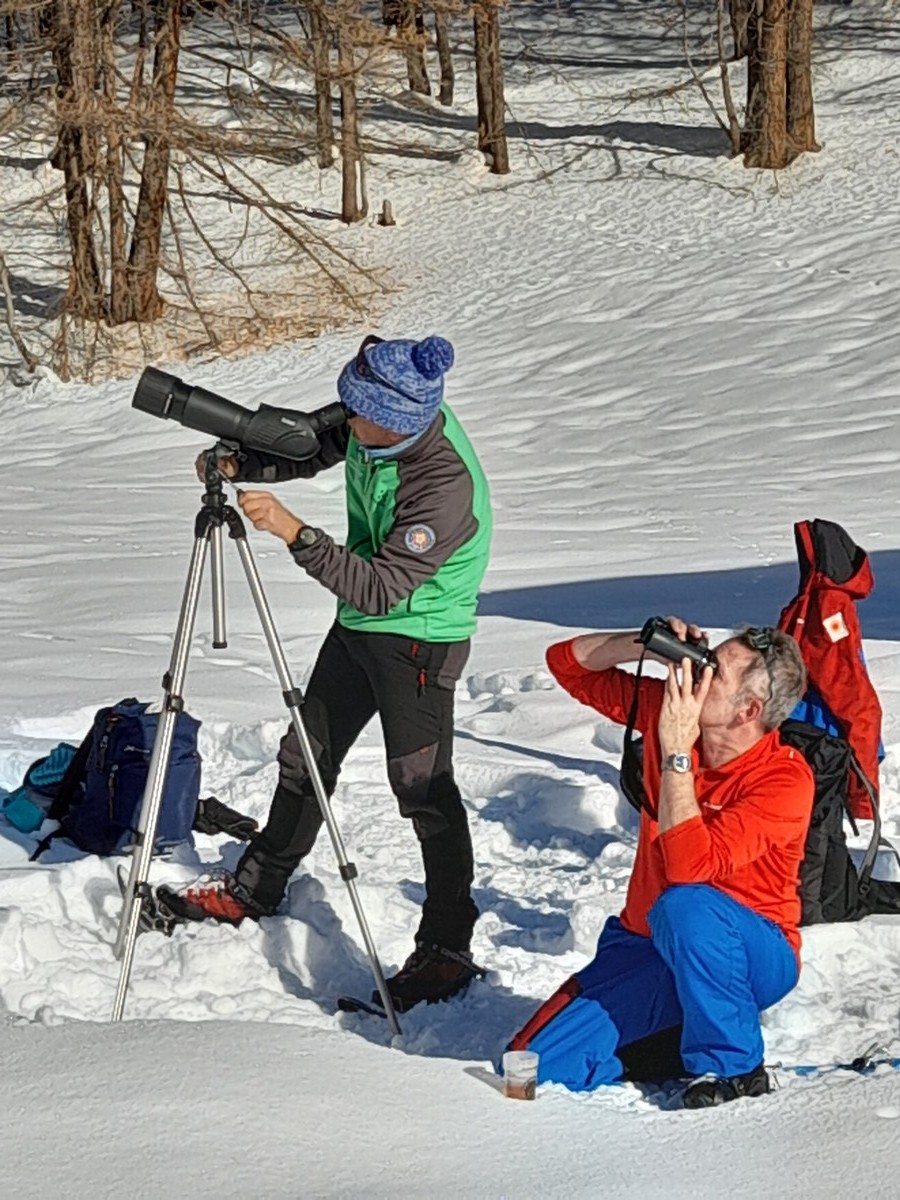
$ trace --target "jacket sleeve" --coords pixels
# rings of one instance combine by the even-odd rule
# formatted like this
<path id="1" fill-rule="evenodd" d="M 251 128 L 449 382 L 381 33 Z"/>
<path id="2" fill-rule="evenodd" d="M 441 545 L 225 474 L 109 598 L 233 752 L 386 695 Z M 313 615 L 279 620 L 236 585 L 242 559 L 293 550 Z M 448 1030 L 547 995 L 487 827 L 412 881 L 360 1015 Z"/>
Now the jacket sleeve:
<path id="1" fill-rule="evenodd" d="M 308 479 L 344 460 L 349 438 L 349 429 L 346 422 L 340 426 L 329 428 L 319 435 L 319 450 L 312 458 L 298 461 L 251 450 L 241 450 L 238 456 L 239 470 L 233 481 L 238 483 L 247 482 L 273 484 L 301 478 Z"/>
<path id="2" fill-rule="evenodd" d="M 314 545 L 291 550 L 295 561 L 341 600 L 366 615 L 384 615 L 435 574 L 456 551 L 476 533 L 479 524 L 473 513 L 474 484 L 471 477 L 461 460 L 440 465 L 430 478 L 427 492 L 419 486 L 407 488 L 402 479 L 396 495 L 393 524 L 385 540 L 370 561 L 321 533 Z"/>
<path id="3" fill-rule="evenodd" d="M 672 884 L 703 883 L 722 879 L 762 857 L 773 847 L 785 847 L 805 836 L 812 808 L 814 788 L 811 770 L 800 754 L 776 762 L 750 776 L 739 799 L 719 811 L 685 821 L 660 834 L 659 841 L 665 864 L 667 880 Z"/>
<path id="4" fill-rule="evenodd" d="M 583 704 L 600 712 L 618 724 L 626 725 L 634 697 L 636 682 L 634 674 L 618 668 L 594 672 L 581 665 L 575 657 L 572 647 L 574 638 L 550 646 L 545 655 L 549 670 L 564 689 Z M 642 675 L 638 692 L 638 708 L 635 725 L 643 734 L 656 733 L 656 726 L 665 685 L 661 679 Z"/>

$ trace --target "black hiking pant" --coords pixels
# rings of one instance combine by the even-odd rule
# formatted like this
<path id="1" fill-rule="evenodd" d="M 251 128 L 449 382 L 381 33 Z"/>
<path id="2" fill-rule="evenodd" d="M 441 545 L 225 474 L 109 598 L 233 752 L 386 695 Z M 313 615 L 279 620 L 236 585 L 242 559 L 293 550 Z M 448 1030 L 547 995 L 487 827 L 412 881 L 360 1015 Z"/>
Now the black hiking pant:
<path id="1" fill-rule="evenodd" d="M 325 638 L 306 690 L 302 715 L 327 795 L 333 794 L 343 759 L 369 720 L 379 714 L 386 748 L 388 777 L 402 816 L 410 819 L 422 848 L 426 896 L 416 940 L 456 950 L 467 950 L 478 911 L 471 897 L 473 854 L 466 813 L 452 771 L 453 710 L 454 690 L 468 655 L 469 643 L 417 642 L 399 635 L 348 630 L 335 623 Z M 323 821 L 293 724 L 280 743 L 279 779 L 265 828 L 252 841 L 235 870 L 237 892 L 265 911 L 274 912 L 282 898 L 290 875 L 313 846 Z"/>

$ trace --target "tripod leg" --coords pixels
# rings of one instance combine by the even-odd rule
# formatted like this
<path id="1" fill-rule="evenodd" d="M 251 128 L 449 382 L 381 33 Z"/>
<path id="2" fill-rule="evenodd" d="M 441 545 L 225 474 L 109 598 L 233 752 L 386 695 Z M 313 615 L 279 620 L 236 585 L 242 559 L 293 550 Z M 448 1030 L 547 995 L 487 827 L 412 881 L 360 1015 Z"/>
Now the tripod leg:
<path id="1" fill-rule="evenodd" d="M 213 649 L 225 648 L 227 644 L 224 589 L 223 546 L 222 526 L 218 524 L 211 528 L 211 572 L 213 615 Z"/>
<path id="2" fill-rule="evenodd" d="M 346 884 L 372 969 L 376 984 L 393 1036 L 401 1033 L 394 1007 L 358 894 L 355 881 L 358 872 L 355 864 L 348 861 L 343 843 L 300 711 L 302 696 L 300 690 L 294 687 L 254 560 L 242 530 L 238 532 L 233 524 L 230 531 L 236 544 L 282 690 L 301 749 L 320 810 L 327 828 L 338 863 L 341 876 Z"/>
<path id="3" fill-rule="evenodd" d="M 208 527 L 196 537 L 168 671 L 163 681 L 165 692 L 163 710 L 157 727 L 140 814 L 137 843 L 133 849 L 130 874 L 114 953 L 123 962 L 111 1021 L 119 1021 L 122 1015 L 130 976 L 140 916 L 139 890 L 147 881 L 171 751 L 177 715 L 183 708 L 182 691 L 210 531 Z"/>

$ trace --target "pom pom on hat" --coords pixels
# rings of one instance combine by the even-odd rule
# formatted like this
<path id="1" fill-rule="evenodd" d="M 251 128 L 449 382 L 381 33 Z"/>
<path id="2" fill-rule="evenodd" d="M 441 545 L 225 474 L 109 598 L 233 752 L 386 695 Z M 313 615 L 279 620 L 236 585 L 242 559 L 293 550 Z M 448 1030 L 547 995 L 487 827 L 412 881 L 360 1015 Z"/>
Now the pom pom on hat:
<path id="1" fill-rule="evenodd" d="M 454 352 L 451 343 L 440 336 L 430 336 L 419 342 L 403 339 L 381 341 L 361 349 L 360 355 L 345 366 L 338 380 L 338 396 L 348 411 L 394 432 L 412 436 L 425 430 L 436 417 L 443 399 L 444 374 L 454 363 Z"/>
<path id="2" fill-rule="evenodd" d="M 452 345 L 444 339 L 438 336 L 431 336 L 414 345 L 411 354 L 412 361 L 419 373 L 429 380 L 439 379 L 454 363 L 454 353 Z"/>

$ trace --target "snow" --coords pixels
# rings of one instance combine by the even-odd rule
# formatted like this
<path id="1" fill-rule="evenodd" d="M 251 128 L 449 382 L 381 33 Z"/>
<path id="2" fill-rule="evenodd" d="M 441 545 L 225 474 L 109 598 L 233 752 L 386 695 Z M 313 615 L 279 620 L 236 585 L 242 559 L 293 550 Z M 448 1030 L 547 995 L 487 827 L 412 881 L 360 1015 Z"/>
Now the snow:
<path id="1" fill-rule="evenodd" d="M 196 926 L 139 938 L 123 1024 L 109 1022 L 120 967 L 111 954 L 121 908 L 115 860 L 84 857 L 60 841 L 37 867 L 27 863 L 34 841 L 0 821 L 0 1043 L 4 1057 L 2 1193 L 19 1197 L 210 1196 L 720 1196 L 725 1189 L 823 1196 L 896 1194 L 900 1071 L 802 1077 L 782 1068 L 772 1096 L 706 1113 L 681 1112 L 673 1095 L 617 1086 L 585 1098 L 545 1086 L 532 1106 L 503 1099 L 489 1064 L 534 1007 L 590 956 L 603 919 L 621 907 L 634 849 L 635 822 L 616 785 L 622 732 L 560 692 L 543 665 L 545 646 L 582 629 L 638 627 L 652 613 L 680 612 L 721 638 L 733 622 L 774 620 L 797 586 L 793 522 L 814 517 L 836 520 L 870 553 L 877 589 L 860 611 L 872 677 L 884 707 L 883 832 L 900 845 L 900 514 L 896 327 L 900 298 L 892 44 L 896 9 L 872 2 L 817 9 L 816 113 L 823 149 L 778 176 L 748 172 L 725 156 L 725 138 L 685 79 L 679 29 L 664 32 L 665 4 L 514 6 L 506 17 L 506 75 L 513 175 L 494 179 L 472 149 L 470 60 L 458 60 L 458 103 L 450 115 L 393 87 L 378 109 L 379 132 L 449 153 L 437 162 L 380 149 L 368 164 L 369 195 L 391 197 L 398 225 L 333 231 L 403 281 L 372 327 L 387 335 L 445 334 L 457 348 L 447 394 L 475 444 L 491 482 L 497 526 L 478 633 L 457 697 L 457 774 L 471 813 L 480 918 L 472 950 L 490 975 L 453 1003 L 406 1014 L 395 1046 L 384 1021 L 335 1013 L 335 996 L 373 986 L 350 901 L 325 834 L 293 882 L 280 915 L 246 928 Z M 192 463 L 205 438 L 130 408 L 136 377 L 87 387 L 42 377 L 0 389 L 6 446 L 0 544 L 0 625 L 7 680 L 0 697 L 0 787 L 13 788 L 32 759 L 84 733 L 96 708 L 127 695 L 158 700 L 186 577 L 199 494 Z M 284 713 L 278 681 L 236 557 L 227 545 L 228 649 L 212 649 L 211 608 L 202 599 L 186 686 L 188 709 L 203 721 L 204 790 L 261 819 L 267 811 Z M 801 984 L 763 1019 L 769 1064 L 848 1062 L 875 1042 L 897 1054 L 900 918 L 806 930 Z M 374 726 L 349 756 L 333 802 L 373 937 L 387 971 L 408 955 L 423 888 L 417 842 L 395 812 Z M 315 407 L 333 401 L 335 375 L 359 342 L 358 327 L 246 358 L 173 366 L 175 373 L 240 402 Z M 251 545 L 295 681 L 304 684 L 334 605 L 270 537 L 251 533 Z M 281 492 L 296 513 L 339 535 L 345 526 L 339 470 Z M 197 836 L 196 848 L 153 863 L 153 880 L 179 880 L 238 859 L 236 842 Z M 291 168 L 311 203 L 320 185 L 316 171 Z M 34 182 L 9 168 L 11 200 Z"/>

